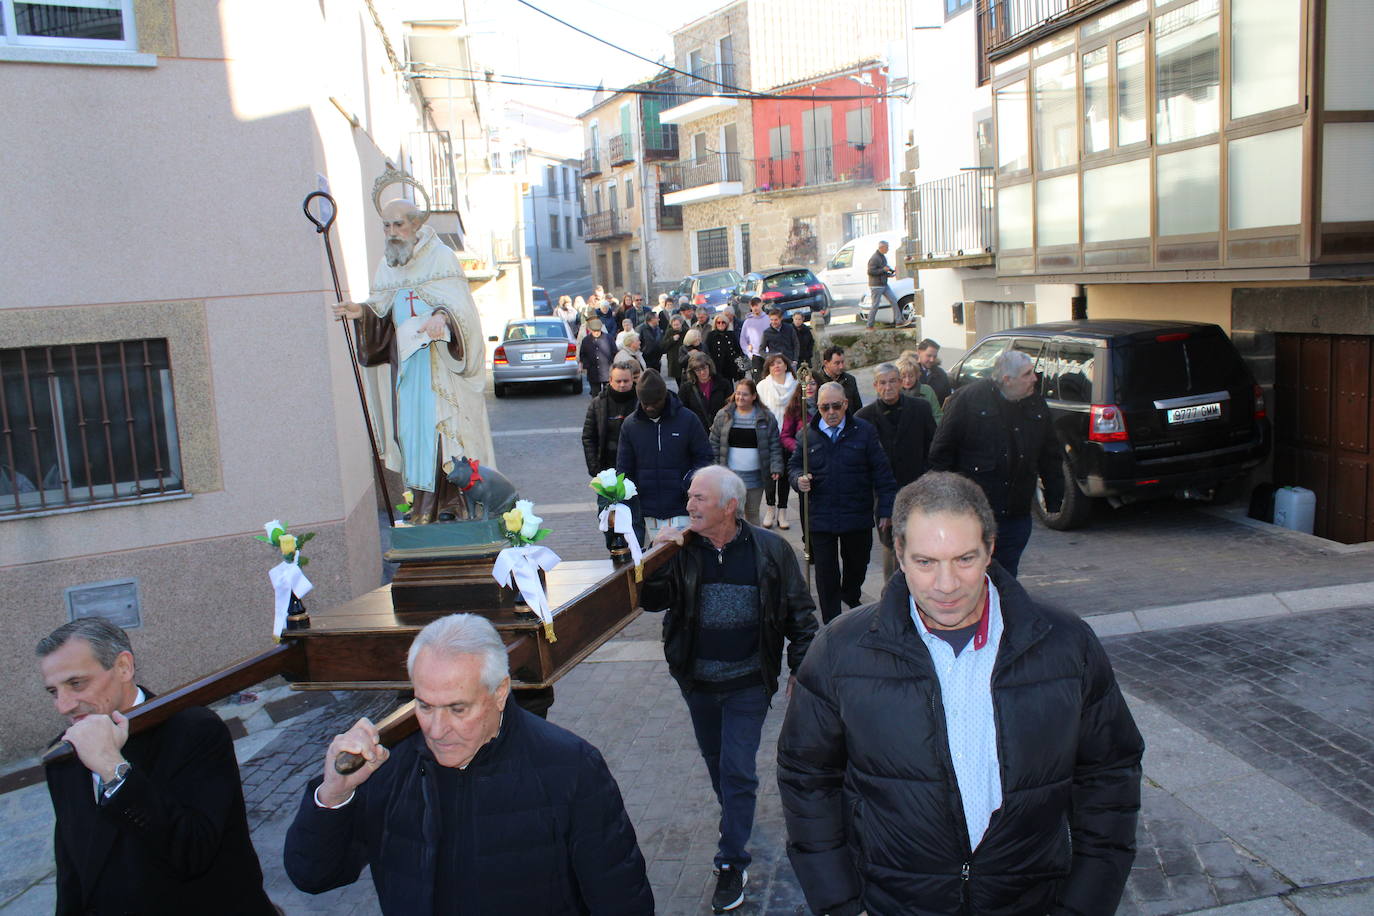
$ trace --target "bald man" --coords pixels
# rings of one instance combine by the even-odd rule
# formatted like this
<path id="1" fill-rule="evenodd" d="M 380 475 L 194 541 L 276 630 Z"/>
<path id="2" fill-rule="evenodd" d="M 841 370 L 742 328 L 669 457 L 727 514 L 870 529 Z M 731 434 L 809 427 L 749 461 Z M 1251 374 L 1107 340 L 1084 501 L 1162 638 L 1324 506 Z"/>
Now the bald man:
<path id="1" fill-rule="evenodd" d="M 367 367 L 389 363 L 393 369 L 392 429 L 384 430 L 388 465 L 401 471 L 405 487 L 416 495 L 411 522 L 422 524 L 450 516 L 461 494 L 448 484 L 444 465 L 465 458 L 493 466 L 494 455 L 484 396 L 486 369 L 480 320 L 458 258 L 424 222 L 426 217 L 410 200 L 393 199 L 379 208 L 385 240 L 384 256 L 376 271 L 371 297 L 361 303 L 345 302 L 332 307 L 336 319 L 354 319 L 360 326 L 359 361 Z"/>
<path id="2" fill-rule="evenodd" d="M 861 592 L 872 547 L 876 508 L 878 530 L 887 533 L 896 487 L 894 476 L 875 427 L 866 421 L 848 414 L 849 402 L 842 384 L 828 381 L 817 390 L 817 413 L 806 428 L 805 445 L 810 474 L 803 474 L 803 461 L 794 461 L 789 475 L 796 491 L 810 494 L 807 510 L 811 552 L 816 571 L 817 602 L 826 623 L 841 614 L 841 599 L 852 608 L 862 604 Z"/>

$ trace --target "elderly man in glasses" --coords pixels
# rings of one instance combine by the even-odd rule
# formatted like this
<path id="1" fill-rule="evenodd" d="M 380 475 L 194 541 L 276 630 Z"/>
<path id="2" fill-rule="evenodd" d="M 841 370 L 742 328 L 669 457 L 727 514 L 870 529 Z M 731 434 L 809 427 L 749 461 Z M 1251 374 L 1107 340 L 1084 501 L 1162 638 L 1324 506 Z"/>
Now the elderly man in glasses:
<path id="1" fill-rule="evenodd" d="M 861 592 L 872 547 L 875 508 L 879 531 L 887 533 L 896 489 L 895 478 L 874 426 L 847 413 L 849 402 L 842 385 L 834 381 L 823 384 L 817 393 L 817 413 L 808 426 L 806 448 L 810 474 L 803 474 L 803 461 L 795 460 L 789 476 L 796 491 L 810 494 L 808 507 L 811 551 L 816 570 L 817 603 L 827 624 L 841 613 L 841 599 L 852 608 L 862 604 Z"/>

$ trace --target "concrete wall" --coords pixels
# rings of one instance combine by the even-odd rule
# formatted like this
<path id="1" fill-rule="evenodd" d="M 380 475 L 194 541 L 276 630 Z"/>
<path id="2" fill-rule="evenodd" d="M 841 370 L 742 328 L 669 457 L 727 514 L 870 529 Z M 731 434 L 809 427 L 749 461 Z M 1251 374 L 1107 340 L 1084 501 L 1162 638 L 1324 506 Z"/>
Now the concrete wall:
<path id="1" fill-rule="evenodd" d="M 525 226 L 525 253 L 531 264 L 531 274 L 535 285 L 544 285 L 544 279 L 585 267 L 589 258 L 585 240 L 576 233 L 580 215 L 576 188 L 581 161 L 530 154 L 526 162 L 530 190 L 524 194 Z M 549 221 L 550 214 L 559 216 L 559 246 L 553 248 Z M 547 180 L 549 165 L 559 170 L 557 196 L 553 196 Z M 565 178 L 570 178 L 575 189 L 565 194 Z M 565 237 L 565 228 L 571 228 L 571 238 Z"/>
<path id="2" fill-rule="evenodd" d="M 83 67 L 44 63 L 0 64 L 0 92 L 6 99 L 6 163 L 0 193 L 18 211 L 38 217 L 27 243 L 0 250 L 0 338 L 7 348 L 159 336 L 168 338 L 188 498 L 0 520 L 0 573 L 8 586 L 6 642 L 0 650 L 12 699 L 0 715 L 0 758 L 34 753 L 61 726 L 38 687 L 31 646 L 68 617 L 62 590 L 71 585 L 133 576 L 139 580 L 143 625 L 133 635 L 145 684 L 158 691 L 268 646 L 273 596 L 265 574 L 276 558 L 252 536 L 272 517 L 319 534 L 309 547 L 313 606 L 337 603 L 377 585 L 380 575 L 374 494 L 365 436 L 343 340 L 327 309 L 334 297 L 319 237 L 300 212 L 302 197 L 326 180 L 340 206 L 332 236 L 346 296 L 363 298 L 381 247 L 370 187 L 388 157 L 401 161 L 410 132 L 420 128 L 413 100 L 389 64 L 371 16 L 358 0 L 268 6 L 166 1 L 145 24 L 159 38 L 155 68 Z M 393 46 L 401 46 L 400 22 L 385 20 Z M 329 98 L 359 120 L 355 129 Z"/>

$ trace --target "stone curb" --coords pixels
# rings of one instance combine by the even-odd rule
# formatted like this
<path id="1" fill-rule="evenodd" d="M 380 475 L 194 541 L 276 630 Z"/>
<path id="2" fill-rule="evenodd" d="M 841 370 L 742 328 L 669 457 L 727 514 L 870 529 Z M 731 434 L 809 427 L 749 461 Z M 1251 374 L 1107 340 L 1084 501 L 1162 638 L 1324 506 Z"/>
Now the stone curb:
<path id="1" fill-rule="evenodd" d="M 1083 617 L 1099 637 L 1104 637 L 1200 625 L 1248 620 L 1374 604 L 1374 582 L 1361 583 L 1257 594 Z"/>

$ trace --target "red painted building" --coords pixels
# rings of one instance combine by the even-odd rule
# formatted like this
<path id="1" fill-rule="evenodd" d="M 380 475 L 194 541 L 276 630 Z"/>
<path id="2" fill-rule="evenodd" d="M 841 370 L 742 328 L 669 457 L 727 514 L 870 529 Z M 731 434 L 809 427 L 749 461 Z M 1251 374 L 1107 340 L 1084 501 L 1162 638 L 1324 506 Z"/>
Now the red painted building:
<path id="1" fill-rule="evenodd" d="M 843 99 L 826 97 L 880 96 L 886 89 L 886 77 L 876 66 L 806 84 L 795 89 L 774 91 L 796 99 L 752 101 L 756 190 L 761 192 L 855 181 L 885 181 L 889 175 L 886 103 L 880 99 Z"/>

